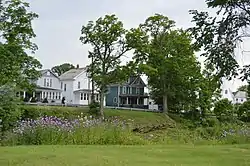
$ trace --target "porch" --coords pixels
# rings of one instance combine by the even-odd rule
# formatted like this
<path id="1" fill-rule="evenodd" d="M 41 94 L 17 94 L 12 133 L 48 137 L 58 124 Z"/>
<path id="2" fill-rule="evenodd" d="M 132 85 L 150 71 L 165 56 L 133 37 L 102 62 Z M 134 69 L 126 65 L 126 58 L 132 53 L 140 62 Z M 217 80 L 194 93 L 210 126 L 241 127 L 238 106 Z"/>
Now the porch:
<path id="1" fill-rule="evenodd" d="M 119 102 L 118 106 L 120 107 L 135 108 L 139 108 L 146 109 L 148 108 L 148 104 L 147 103 L 149 102 L 144 103 L 146 98 L 148 102 L 148 97 L 149 96 L 144 95 L 140 95 L 132 96 L 134 95 L 128 96 L 120 95 L 119 98 Z"/>

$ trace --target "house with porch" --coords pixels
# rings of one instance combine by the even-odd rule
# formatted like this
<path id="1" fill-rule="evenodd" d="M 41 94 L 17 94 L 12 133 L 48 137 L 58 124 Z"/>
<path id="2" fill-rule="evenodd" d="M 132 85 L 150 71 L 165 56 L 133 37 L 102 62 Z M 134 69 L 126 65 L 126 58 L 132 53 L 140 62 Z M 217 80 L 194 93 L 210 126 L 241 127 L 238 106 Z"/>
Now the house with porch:
<path id="1" fill-rule="evenodd" d="M 30 94 L 26 92 L 20 92 L 23 94 L 21 94 L 23 98 L 27 98 L 28 100 L 32 97 L 35 97 L 38 102 L 42 102 L 45 98 L 50 102 L 61 103 L 62 91 L 60 88 L 60 81 L 59 77 L 55 74 L 49 69 L 45 69 L 40 71 L 41 75 L 41 77 L 34 81 L 31 81 L 36 84 L 36 91 L 31 94 Z"/>
<path id="2" fill-rule="evenodd" d="M 72 69 L 66 72 L 59 77 L 60 81 L 61 81 L 60 84 L 62 92 L 62 96 L 64 97 L 67 104 L 80 105 L 87 105 L 91 103 L 91 92 L 92 82 L 90 78 L 88 76 L 87 69 L 85 68 L 75 68 L 77 69 Z M 95 93 L 95 100 L 98 101 L 100 100 L 99 95 L 96 91 Z"/>
<path id="3" fill-rule="evenodd" d="M 127 81 L 122 84 L 113 84 L 108 86 L 108 91 L 105 97 L 105 100 L 106 106 L 115 107 L 120 107 L 139 108 L 147 108 L 148 106 L 148 104 L 143 104 L 145 103 L 144 100 L 149 98 L 149 97 L 145 92 L 144 94 L 144 89 L 146 86 L 146 85 L 140 76 L 131 76 Z"/>

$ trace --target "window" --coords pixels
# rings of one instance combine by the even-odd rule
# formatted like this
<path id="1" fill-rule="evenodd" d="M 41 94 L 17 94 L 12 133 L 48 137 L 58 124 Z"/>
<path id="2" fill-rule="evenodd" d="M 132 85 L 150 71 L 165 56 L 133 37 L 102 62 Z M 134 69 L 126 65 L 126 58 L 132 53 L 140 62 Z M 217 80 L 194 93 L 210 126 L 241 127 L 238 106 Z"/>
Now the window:
<path id="1" fill-rule="evenodd" d="M 44 87 L 46 87 L 46 78 L 44 78 Z"/>
<path id="2" fill-rule="evenodd" d="M 136 88 L 136 94 L 139 94 L 140 90 L 139 88 Z"/>
<path id="3" fill-rule="evenodd" d="M 228 90 L 225 90 L 225 94 L 228 94 Z"/>
<path id="4" fill-rule="evenodd" d="M 61 89 L 63 89 L 63 82 L 61 82 Z"/>
<path id="5" fill-rule="evenodd" d="M 87 100 L 89 100 L 89 94 L 87 94 Z"/>
<path id="6" fill-rule="evenodd" d="M 126 94 L 126 87 L 124 85 L 123 90 L 123 94 Z"/>
<path id="7" fill-rule="evenodd" d="M 113 103 L 117 103 L 117 97 L 114 97 L 113 99 Z"/>
<path id="8" fill-rule="evenodd" d="M 52 87 L 52 79 L 50 79 L 50 87 Z"/>
<path id="9" fill-rule="evenodd" d="M 47 71 L 47 76 L 50 76 L 50 71 Z"/>
<path id="10" fill-rule="evenodd" d="M 238 98 L 236 98 L 236 101 L 238 101 Z"/>
<path id="11" fill-rule="evenodd" d="M 66 84 L 64 84 L 64 91 L 66 91 Z"/>
<path id="12" fill-rule="evenodd" d="M 87 95 L 88 94 L 84 93 L 84 100 L 87 100 Z"/>
<path id="13" fill-rule="evenodd" d="M 241 99 L 241 102 L 243 102 L 243 99 Z"/>
<path id="14" fill-rule="evenodd" d="M 80 89 L 80 82 L 78 82 L 78 89 Z"/>
<path id="15" fill-rule="evenodd" d="M 80 93 L 80 100 L 83 100 L 83 93 Z"/>
<path id="16" fill-rule="evenodd" d="M 50 86 L 49 83 L 49 79 L 47 79 L 46 82 L 46 86 L 49 87 Z"/>

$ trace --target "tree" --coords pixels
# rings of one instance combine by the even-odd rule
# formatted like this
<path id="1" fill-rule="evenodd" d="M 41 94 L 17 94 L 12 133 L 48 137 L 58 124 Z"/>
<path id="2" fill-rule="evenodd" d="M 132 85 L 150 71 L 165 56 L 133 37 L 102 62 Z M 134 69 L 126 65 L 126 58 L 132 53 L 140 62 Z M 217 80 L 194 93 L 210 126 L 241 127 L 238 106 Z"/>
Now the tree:
<path id="1" fill-rule="evenodd" d="M 157 14 L 146 19 L 145 23 L 140 25 L 138 29 L 133 29 L 128 39 L 130 44 L 135 50 L 135 54 L 134 58 L 136 63 L 138 63 L 141 69 L 148 77 L 148 82 L 151 89 L 163 98 L 163 102 L 164 112 L 168 112 L 169 108 L 169 101 L 176 98 L 181 99 L 179 103 L 184 107 L 189 105 L 183 102 L 189 99 L 197 99 L 197 94 L 194 93 L 197 88 L 198 78 L 201 76 L 200 67 L 194 55 L 195 48 L 192 45 L 190 35 L 186 31 L 179 29 L 174 29 L 175 24 L 173 20 L 169 20 L 169 18 L 162 15 Z"/>
<path id="2" fill-rule="evenodd" d="M 229 116 L 233 116 L 233 108 L 234 110 L 232 103 L 227 99 L 223 99 L 221 100 L 220 100 L 215 103 L 214 112 L 216 116 L 220 118 L 224 115 Z"/>
<path id="3" fill-rule="evenodd" d="M 237 90 L 238 91 L 243 91 L 247 92 L 248 86 L 249 85 L 244 85 L 240 86 Z"/>
<path id="4" fill-rule="evenodd" d="M 38 78 L 40 73 L 36 69 L 41 67 L 40 62 L 31 56 L 27 56 L 29 55 L 24 50 L 30 50 L 34 52 L 38 48 L 35 44 L 30 41 L 36 36 L 32 28 L 32 20 L 38 17 L 38 15 L 32 12 L 28 12 L 29 4 L 20 0 L 8 0 L 4 1 L 1 1 L 0 8 L 1 8 L 0 17 L 0 41 L 4 42 L 0 43 L 0 76 L 1 74 L 0 86 L 8 84 L 13 84 L 17 85 L 22 88 L 27 88 L 30 84 L 30 80 L 34 80 Z"/>
<path id="5" fill-rule="evenodd" d="M 59 76 L 68 71 L 75 68 L 76 67 L 72 64 L 68 63 L 66 63 L 59 65 L 55 66 L 51 69 L 53 73 L 57 74 Z"/>
<path id="6" fill-rule="evenodd" d="M 215 17 L 209 16 L 208 12 L 200 12 L 196 10 L 191 10 L 190 13 L 194 16 L 192 21 L 197 25 L 190 29 L 196 39 L 195 44 L 199 47 L 204 49 L 202 56 L 206 57 L 206 65 L 214 71 L 217 76 L 222 77 L 226 77 L 230 79 L 238 75 L 238 71 L 239 67 L 237 60 L 236 62 L 234 51 L 237 46 L 237 43 L 246 37 L 250 37 L 246 30 L 249 26 L 250 22 L 250 14 L 249 10 L 250 4 L 248 0 L 206 0 L 208 8 L 213 8 L 218 9 Z M 246 74 L 242 79 L 247 79 L 249 71 L 248 69 L 250 66 L 245 66 L 243 71 L 241 72 Z"/>
<path id="7" fill-rule="evenodd" d="M 0 2 L 0 68 L 0 73 L 1 77 L 0 82 L 0 119 L 2 119 L 3 129 L 6 130 L 13 126 L 20 116 L 20 111 L 18 105 L 18 101 L 15 95 L 18 90 L 29 89 L 33 88 L 32 83 L 31 85 L 32 80 L 36 80 L 40 74 L 37 70 L 37 68 L 41 68 L 40 62 L 31 56 L 30 56 L 24 51 L 31 51 L 33 52 L 37 50 L 37 46 L 30 41 L 36 36 L 32 28 L 32 20 L 38 17 L 38 15 L 32 12 L 28 12 L 29 4 L 24 2 L 21 0 L 5 0 Z"/>
<path id="8" fill-rule="evenodd" d="M 123 24 L 118 19 L 115 15 L 105 15 L 105 17 L 100 17 L 97 21 L 93 22 L 94 21 L 89 21 L 87 25 L 82 27 L 80 40 L 84 44 L 89 44 L 92 46 L 92 50 L 89 51 L 89 58 L 92 58 L 92 62 L 87 71 L 91 72 L 90 76 L 94 81 L 100 93 L 100 113 L 103 118 L 104 116 L 104 96 L 107 90 L 107 86 L 113 83 L 117 83 L 122 80 L 123 80 L 127 77 L 126 70 L 122 69 L 129 69 L 125 66 L 120 66 L 121 61 L 120 59 L 126 52 L 130 50 L 126 42 L 126 37 L 127 31 L 123 28 Z"/>

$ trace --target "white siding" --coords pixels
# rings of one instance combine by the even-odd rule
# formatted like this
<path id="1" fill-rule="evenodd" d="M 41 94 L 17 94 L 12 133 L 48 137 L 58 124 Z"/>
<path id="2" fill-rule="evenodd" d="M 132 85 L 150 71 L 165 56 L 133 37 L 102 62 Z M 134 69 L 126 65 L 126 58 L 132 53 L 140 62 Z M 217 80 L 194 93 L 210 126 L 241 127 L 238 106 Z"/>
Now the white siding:
<path id="1" fill-rule="evenodd" d="M 60 89 L 60 80 L 56 77 L 52 75 L 48 76 L 44 75 L 38 79 L 36 83 L 38 86 L 42 87 L 46 87 L 54 89 Z M 50 85 L 50 79 L 52 79 L 52 85 L 51 88 L 49 84 L 49 86 L 45 85 L 47 86 L 44 86 L 44 79 L 48 79 Z"/>
<path id="2" fill-rule="evenodd" d="M 86 76 L 86 72 L 81 73 L 79 76 L 78 75 L 74 81 L 73 85 L 73 89 L 74 91 L 79 90 L 78 86 L 78 82 L 80 82 L 80 89 L 90 89 L 91 87 L 91 82 L 90 82 L 88 77 Z"/>
<path id="3" fill-rule="evenodd" d="M 62 80 L 63 86 L 62 93 L 62 97 L 65 97 L 66 103 L 70 104 L 74 104 L 75 103 L 74 99 L 75 101 L 73 90 L 73 82 L 74 81 L 70 80 L 65 81 L 67 80 L 63 81 Z M 66 92 L 64 88 L 64 87 L 66 83 Z"/>

